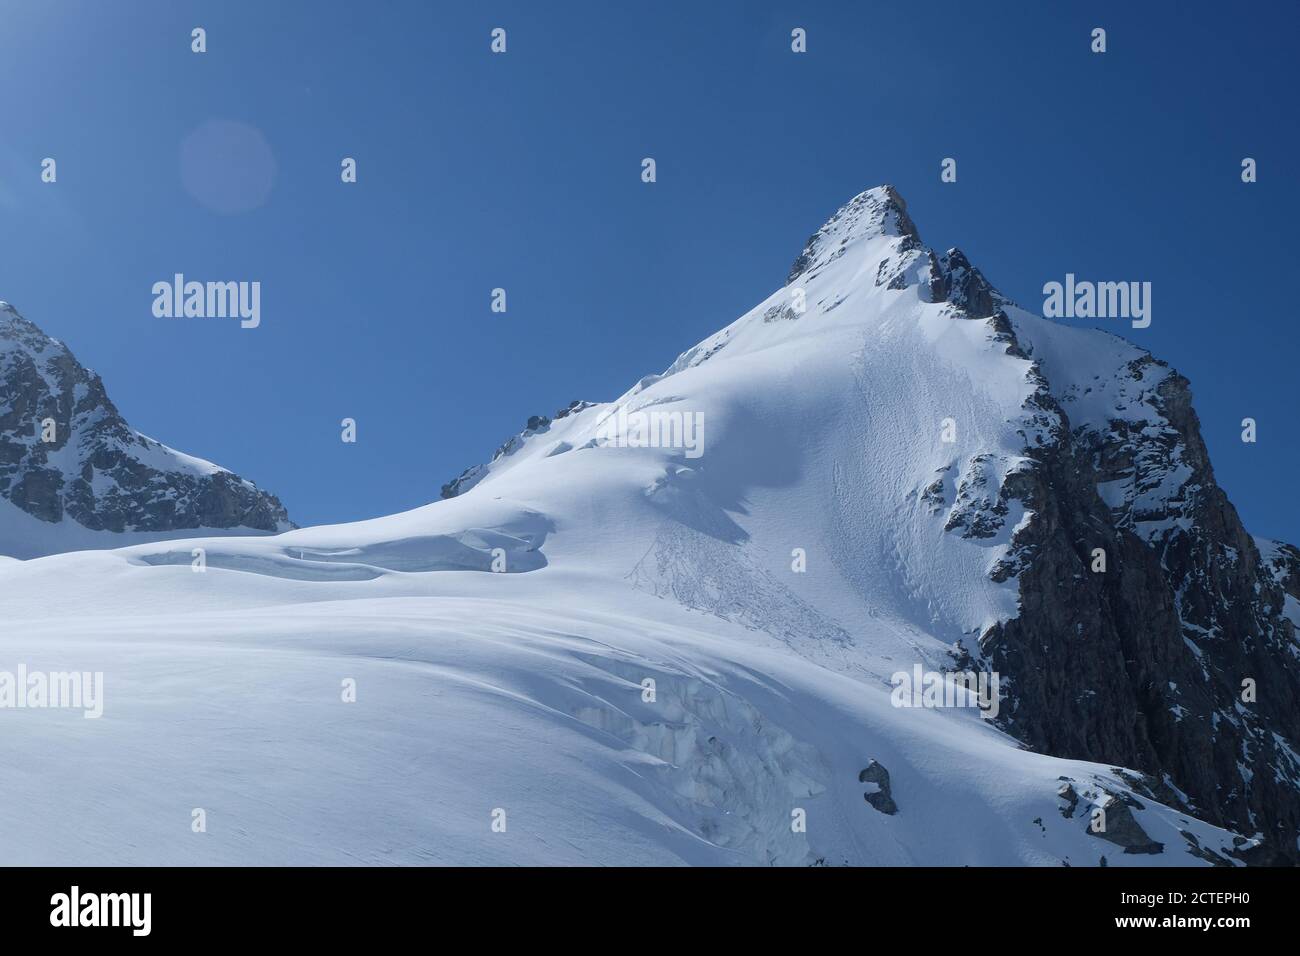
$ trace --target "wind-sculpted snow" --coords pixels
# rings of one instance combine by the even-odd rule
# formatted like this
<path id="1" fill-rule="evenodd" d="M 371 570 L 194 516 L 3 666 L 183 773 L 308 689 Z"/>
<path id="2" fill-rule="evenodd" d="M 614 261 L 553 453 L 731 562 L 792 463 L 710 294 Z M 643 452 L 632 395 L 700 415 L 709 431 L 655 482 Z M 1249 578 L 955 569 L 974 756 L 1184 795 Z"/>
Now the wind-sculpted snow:
<path id="1" fill-rule="evenodd" d="M 895 709 L 886 686 L 863 684 L 764 644 L 746 630 L 700 617 L 629 589 L 603 599 L 596 580 L 541 573 L 430 578 L 424 586 L 343 596 L 380 582 L 274 582 L 258 594 L 237 571 L 133 567 L 129 575 L 148 575 L 156 612 L 205 590 L 214 602 L 181 615 L 120 608 L 106 616 L 23 621 L 5 637 L 5 655 L 49 669 L 73 666 L 106 672 L 106 708 L 98 722 L 52 711 L 36 715 L 0 739 L 5 766 L 43 770 L 9 774 L 0 831 L 10 863 L 750 864 L 1069 863 L 1148 863 L 1086 833 L 1087 813 L 1059 814 L 1059 775 L 1128 795 L 1133 788 L 1106 767 L 1028 754 L 975 717 Z M 1231 847 L 1231 835 L 1149 803 L 1139 793 L 1141 827 L 1170 849 L 1154 863 L 1193 862 L 1176 830 L 1185 828 L 1218 853 Z M 886 818 L 867 805 L 857 776 L 872 758 L 889 768 L 898 815 Z M 102 574 L 114 554 L 86 554 L 31 563 Z M 208 833 L 190 833 L 189 812 L 197 804 L 208 811 Z M 338 685 L 347 677 L 357 681 L 357 702 L 341 704 Z M 327 589 L 331 599 L 300 604 L 303 587 Z M 496 807 L 508 814 L 505 834 L 488 828 Z M 795 809 L 807 814 L 807 834 L 790 828 Z M 645 700 L 645 680 L 654 680 L 655 699 Z"/>
<path id="2" fill-rule="evenodd" d="M 104 717 L 32 712 L 0 738 L 0 761 L 14 770 L 0 814 L 0 840 L 15 862 L 662 864 L 1230 865 L 1283 858 L 1297 817 L 1286 755 L 1294 752 L 1294 632 L 1284 614 L 1298 579 L 1281 546 L 1261 558 L 1213 481 L 1181 378 L 1122 339 L 1060 327 L 1014 308 L 961 252 L 928 250 L 896 192 L 887 187 L 860 194 L 809 240 L 782 288 L 608 404 L 577 403 L 527 426 L 444 488 L 444 501 L 390 517 L 253 538 L 204 537 L 0 564 L 1 653 L 36 667 L 105 671 Z M 996 714 L 966 704 L 899 706 L 894 684 L 912 670 L 999 672 Z M 699 445 L 622 440 L 612 422 L 697 423 Z M 1272 702 L 1234 710 L 1229 703 L 1242 675 L 1257 676 Z M 188 832 L 193 806 L 208 808 L 208 833 Z M 1094 548 L 1107 552 L 1107 570 L 1092 571 Z M 92 798 L 73 779 L 98 781 Z"/>
<path id="3" fill-rule="evenodd" d="M 194 567 L 197 559 L 208 567 L 308 581 L 321 580 L 369 580 L 390 572 L 417 573 L 452 570 L 492 571 L 494 562 L 499 562 L 499 573 L 516 573 L 534 570 L 545 565 L 545 558 L 533 543 L 498 532 L 472 529 L 464 534 L 418 536 L 373 546 L 332 549 L 286 548 L 278 553 L 240 547 L 238 543 L 215 541 L 201 548 L 201 559 L 196 549 L 161 552 L 151 548 L 140 557 L 141 563 L 158 566 L 165 565 Z"/>

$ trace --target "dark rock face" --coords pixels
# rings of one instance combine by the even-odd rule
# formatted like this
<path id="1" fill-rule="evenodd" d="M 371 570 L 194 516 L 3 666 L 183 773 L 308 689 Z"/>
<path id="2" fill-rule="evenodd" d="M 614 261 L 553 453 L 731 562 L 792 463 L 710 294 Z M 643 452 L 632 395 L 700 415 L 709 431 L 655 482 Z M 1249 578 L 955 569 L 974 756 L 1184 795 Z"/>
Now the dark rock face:
<path id="1" fill-rule="evenodd" d="M 292 527 L 278 499 L 230 472 L 180 454 L 130 429 L 108 396 L 100 377 L 82 366 L 65 346 L 49 337 L 5 303 L 0 303 L 0 494 L 27 513 L 43 521 L 56 522 L 69 518 L 92 530 L 158 532 L 202 528 L 278 531 Z"/>
<path id="2" fill-rule="evenodd" d="M 1034 464 L 1008 479 L 1001 492 L 1035 511 L 1035 519 L 1015 536 L 1011 573 L 1019 573 L 1020 615 L 984 633 L 979 647 L 1009 689 L 1002 706 L 1003 726 L 1038 751 L 1135 767 L 1149 774 L 1154 798 L 1261 840 L 1245 857 L 1253 862 L 1296 863 L 1300 820 L 1300 654 L 1293 623 L 1284 612 L 1284 587 L 1298 583 L 1292 548 L 1280 546 L 1268 566 L 1214 477 L 1186 380 L 1149 356 L 1120 371 L 1137 381 L 1156 370 L 1159 383 L 1143 399 L 1164 425 L 1138 428 L 1125 421 L 1073 425 L 1043 379 L 1032 403 L 1035 416 L 1057 419 L 1049 440 L 1025 449 Z M 1114 483 L 1131 490 L 1123 502 L 1106 503 L 1097 487 Z"/>
<path id="3" fill-rule="evenodd" d="M 993 316 L 996 306 L 996 294 L 979 270 L 974 267 L 960 250 L 953 248 L 938 261 L 943 277 L 943 296 L 935 301 L 945 300 L 969 318 L 985 318 Z"/>

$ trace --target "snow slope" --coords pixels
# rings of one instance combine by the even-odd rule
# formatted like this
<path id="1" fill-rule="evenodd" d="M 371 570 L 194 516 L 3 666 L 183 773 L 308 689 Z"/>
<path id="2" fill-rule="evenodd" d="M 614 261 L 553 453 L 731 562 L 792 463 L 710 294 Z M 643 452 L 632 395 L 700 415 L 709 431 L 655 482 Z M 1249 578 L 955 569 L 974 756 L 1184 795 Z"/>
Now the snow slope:
<path id="1" fill-rule="evenodd" d="M 71 551 L 118 548 L 141 542 L 186 538 L 196 535 L 259 535 L 268 532 L 246 528 L 190 528 L 165 531 L 130 531 L 118 532 L 90 529 L 70 518 L 56 522 L 46 522 L 27 513 L 6 499 L 0 499 L 0 561 L 23 560 Z"/>
<path id="2" fill-rule="evenodd" d="M 198 538 L 0 564 L 0 670 L 104 672 L 104 717 L 90 721 L 74 710 L 1 710 L 0 761 L 9 771 L 0 805 L 0 855 L 6 863 L 914 864 L 1193 865 L 1230 852 L 1235 836 L 1149 798 L 1135 774 L 1028 752 L 969 708 L 896 708 L 889 678 L 896 671 L 953 669 L 952 651 L 1016 612 L 1015 533 L 1035 516 L 995 493 L 1052 428 L 1030 401 L 1041 384 L 989 321 L 954 318 L 954 302 L 977 308 L 979 276 L 950 254 L 941 261 L 916 244 L 902 204 L 887 187 L 859 195 L 812 239 L 789 284 L 614 402 L 590 406 L 531 430 L 474 475 L 465 493 L 401 515 L 255 538 Z M 702 415 L 703 455 L 689 458 L 681 447 L 617 447 L 606 427 L 619 410 Z M 1120 341 L 1090 333 L 1066 342 L 1044 321 L 1020 313 L 1015 323 L 1045 355 L 1054 348 L 1112 363 Z M 1120 818 L 1122 803 L 1161 853 L 1131 853 L 1087 829 L 1095 805 Z M 858 778 L 873 760 L 888 771 L 896 814 L 883 813 L 863 797 L 878 788 Z M 207 832 L 191 832 L 193 809 L 206 810 Z M 356 681 L 356 702 L 341 700 L 345 681 Z"/>

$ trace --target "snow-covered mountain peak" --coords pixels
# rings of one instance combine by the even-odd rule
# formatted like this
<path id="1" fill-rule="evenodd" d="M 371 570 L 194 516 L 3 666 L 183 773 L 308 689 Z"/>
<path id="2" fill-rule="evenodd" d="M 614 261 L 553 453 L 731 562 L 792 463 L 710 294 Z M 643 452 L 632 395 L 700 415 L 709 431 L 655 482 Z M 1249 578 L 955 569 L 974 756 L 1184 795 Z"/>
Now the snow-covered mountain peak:
<path id="1" fill-rule="evenodd" d="M 1016 307 L 956 247 L 939 254 L 924 245 L 898 191 L 883 185 L 852 198 L 811 237 L 784 286 L 612 402 L 571 417 L 560 431 L 520 434 L 509 455 L 476 470 L 470 500 L 525 500 L 570 530 L 593 514 L 615 515 L 626 536 L 601 541 L 610 566 L 635 565 L 625 576 L 642 590 L 771 634 L 831 669 L 885 674 L 900 658 L 938 664 L 953 643 L 1009 678 L 1004 727 L 1042 751 L 1158 771 L 1211 819 L 1253 832 L 1251 819 L 1271 815 L 1280 820 L 1269 851 L 1294 856 L 1300 763 L 1291 756 L 1300 723 L 1289 702 L 1300 699 L 1290 604 L 1214 478 L 1186 379 L 1144 350 L 1107 332 L 1062 325 Z M 670 447 L 615 449 L 602 439 L 602 422 L 639 413 L 700 417 L 704 452 L 695 460 Z M 1244 717 L 1229 691 L 1245 673 L 1277 676 L 1269 696 Z M 789 555 L 818 554 L 818 574 L 788 574 Z M 1212 741 L 1213 757 L 1178 744 L 1190 736 Z M 1237 775 L 1217 772 L 1243 751 L 1252 755 Z M 565 532 L 547 550 L 564 559 Z"/>

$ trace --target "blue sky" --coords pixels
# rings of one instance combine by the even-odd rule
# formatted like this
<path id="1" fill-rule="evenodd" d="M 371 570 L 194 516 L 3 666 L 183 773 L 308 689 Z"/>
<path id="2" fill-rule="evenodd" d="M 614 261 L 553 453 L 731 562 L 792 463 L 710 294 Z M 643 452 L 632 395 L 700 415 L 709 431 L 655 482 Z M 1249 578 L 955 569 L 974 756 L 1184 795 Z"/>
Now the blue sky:
<path id="1" fill-rule="evenodd" d="M 1152 281 L 1153 326 L 1140 331 L 1104 321 L 1188 375 L 1218 476 L 1254 533 L 1300 540 L 1293 488 L 1300 463 L 1295 384 L 1300 352 L 1292 306 L 1298 209 L 1294 3 L 1236 11 L 1201 3 L 1007 3 L 494 3 L 0 2 L 0 294 L 98 371 L 129 422 L 151 436 L 234 469 L 280 495 L 299 524 L 359 519 L 434 501 L 442 483 L 488 455 L 532 414 L 550 414 L 573 399 L 609 400 L 779 287 L 804 239 L 853 193 L 887 181 L 900 188 L 927 244 L 961 247 L 1001 290 L 1037 310 L 1044 282 L 1065 276 Z M 155 319 L 150 287 L 178 271 L 195 278 L 261 281 L 263 325 Z M 241 133 L 229 155 L 193 165 L 193 147 L 216 120 Z M 195 194 L 201 181 L 249 208 L 215 211 Z M 358 159 L 358 184 L 340 183 L 341 157 Z M 338 440 L 342 417 L 359 421 L 357 445 Z M 1108 29 L 1108 53 L 1089 52 L 1092 27 Z M 808 54 L 790 53 L 790 29 L 807 29 Z M 489 53 L 489 31 L 507 29 L 508 53 Z M 958 183 L 940 183 L 940 160 L 958 159 Z M 1240 420 L 1258 419 L 1258 444 L 1240 442 Z M 1259 161 L 1259 183 L 1239 181 L 1244 156 Z M 490 312 L 490 289 L 507 288 L 508 313 Z M 642 157 L 656 157 L 658 183 L 640 182 Z M 40 161 L 57 159 L 58 183 L 40 183 Z M 207 29 L 208 53 L 190 52 L 190 30 Z"/>

